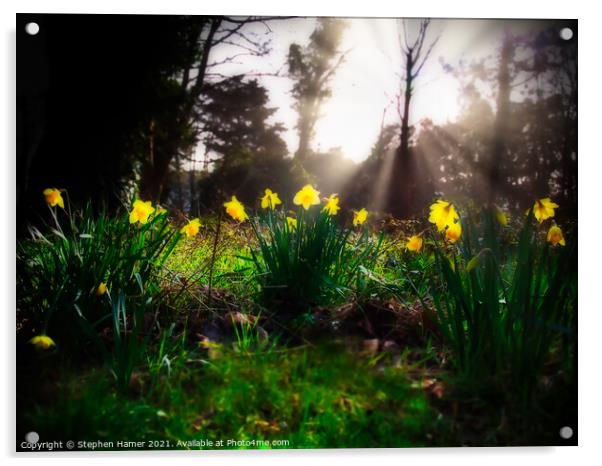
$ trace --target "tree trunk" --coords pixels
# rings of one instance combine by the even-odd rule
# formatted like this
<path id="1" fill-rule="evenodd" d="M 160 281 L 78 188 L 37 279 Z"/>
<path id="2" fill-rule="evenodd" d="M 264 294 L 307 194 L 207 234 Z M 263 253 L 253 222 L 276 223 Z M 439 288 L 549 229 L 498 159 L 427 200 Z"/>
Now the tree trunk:
<path id="1" fill-rule="evenodd" d="M 407 52 L 405 57 L 406 69 L 405 86 L 400 138 L 400 144 L 396 152 L 394 162 L 392 167 L 393 173 L 390 179 L 389 190 L 389 201 L 388 210 L 395 215 L 401 217 L 406 217 L 410 215 L 415 211 L 416 195 L 416 175 L 409 146 L 410 134 L 409 115 L 410 117 L 410 105 L 412 97 L 413 76 L 414 70 L 414 63 L 411 52 Z"/>
<path id="2" fill-rule="evenodd" d="M 299 132 L 299 143 L 298 148 L 295 154 L 295 158 L 301 161 L 306 161 L 309 150 L 310 137 L 309 122 L 307 118 L 303 118 L 300 123 Z"/>
<path id="3" fill-rule="evenodd" d="M 411 53 L 406 53 L 406 83 L 404 95 L 404 103 L 402 120 L 399 151 L 398 156 L 402 158 L 407 157 L 409 145 L 409 121 L 410 103 L 412 96 L 413 77 L 412 76 L 414 64 L 413 62 Z"/>
<path id="4" fill-rule="evenodd" d="M 161 151 L 155 151 L 154 157 L 143 171 L 141 183 L 141 195 L 146 199 L 157 201 L 161 198 L 163 187 L 168 175 L 170 163 L 182 148 L 180 129 L 183 124 L 189 124 L 194 115 L 194 110 L 203 88 L 209 56 L 215 35 L 222 21 L 218 16 L 211 19 L 207 37 L 204 42 L 202 57 L 198 69 L 198 73 L 194 84 L 191 89 L 187 89 L 189 73 L 185 73 L 185 78 L 182 83 L 182 92 L 187 94 L 186 100 L 180 121 L 176 122 L 173 129 L 167 131 L 168 140 Z M 199 34 L 203 33 L 201 27 Z"/>
<path id="5" fill-rule="evenodd" d="M 509 66 L 514 54 L 514 46 L 510 37 L 506 37 L 502 47 L 498 76 L 498 89 L 497 108 L 492 147 L 487 169 L 487 175 L 488 186 L 484 187 L 488 190 L 488 199 L 490 203 L 494 203 L 503 190 L 503 172 L 506 147 L 505 141 L 507 136 L 507 131 L 510 108 L 510 82 L 511 80 Z"/>
<path id="6" fill-rule="evenodd" d="M 312 136 L 315 125 L 318 118 L 318 111 L 320 103 L 317 99 L 314 99 L 305 105 L 299 122 L 299 126 L 298 130 L 299 134 L 299 145 L 294 157 L 301 161 L 305 161 L 309 155 Z"/>

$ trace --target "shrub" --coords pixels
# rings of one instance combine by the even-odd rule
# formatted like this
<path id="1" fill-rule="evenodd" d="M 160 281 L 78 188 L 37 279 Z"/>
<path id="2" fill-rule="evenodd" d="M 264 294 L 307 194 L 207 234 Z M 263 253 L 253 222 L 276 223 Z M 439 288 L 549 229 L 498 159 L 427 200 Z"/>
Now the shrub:
<path id="1" fill-rule="evenodd" d="M 96 329 L 110 326 L 112 290 L 119 290 L 127 301 L 131 297 L 139 298 L 141 294 L 151 295 L 156 291 L 152 279 L 155 268 L 163 263 L 180 238 L 180 234 L 171 228 L 165 214 L 151 215 L 146 222 L 131 224 L 127 212 L 112 218 L 105 212 L 95 213 L 90 205 L 82 210 L 75 212 L 51 209 L 52 222 L 43 229 L 30 227 L 31 239 L 17 243 L 18 301 L 22 313 L 21 318 L 26 318 L 37 332 L 52 335 L 59 345 L 68 346 L 77 345 L 87 333 L 81 331 L 82 324 Z"/>
<path id="2" fill-rule="evenodd" d="M 374 239 L 366 227 L 356 231 L 338 225 L 333 215 L 322 209 L 314 208 L 306 210 L 300 207 L 295 218 L 287 217 L 284 212 L 270 209 L 250 221 L 258 245 L 251 248 L 251 257 L 262 292 L 264 303 L 271 308 L 276 308 L 282 320 L 289 320 L 300 317 L 313 305 L 326 304 L 336 302 L 347 296 L 361 272 L 361 267 L 371 268 L 378 257 L 382 241 L 382 235 Z"/>
<path id="3" fill-rule="evenodd" d="M 464 218 L 464 233 L 456 251 L 449 255 L 447 249 L 440 245 L 434 249 L 440 276 L 431 284 L 439 328 L 453 351 L 454 361 L 461 376 L 478 388 L 485 382 L 502 382 L 504 386 L 512 386 L 512 392 L 519 400 L 528 401 L 532 395 L 543 367 L 556 345 L 573 339 L 575 335 L 571 334 L 573 307 L 576 297 L 576 280 L 575 241 L 569 240 L 566 246 L 553 246 L 539 239 L 531 213 L 526 218 L 516 240 L 504 255 L 500 246 L 500 229 L 494 212 L 485 209 L 479 222 Z"/>

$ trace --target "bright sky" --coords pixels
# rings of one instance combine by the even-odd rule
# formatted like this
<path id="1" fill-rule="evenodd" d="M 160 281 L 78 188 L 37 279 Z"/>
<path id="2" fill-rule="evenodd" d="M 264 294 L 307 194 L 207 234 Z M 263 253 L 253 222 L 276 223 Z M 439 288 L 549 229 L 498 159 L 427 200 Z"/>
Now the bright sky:
<path id="1" fill-rule="evenodd" d="M 322 107 L 323 116 L 318 122 L 312 149 L 323 151 L 339 146 L 346 156 L 357 162 L 366 158 L 378 135 L 384 110 L 386 109 L 386 123 L 399 121 L 395 99 L 400 90 L 401 56 L 399 50 L 398 31 L 403 31 L 401 21 L 394 19 L 373 19 L 356 18 L 347 20 L 349 25 L 345 31 L 340 50 L 351 50 L 331 83 L 332 96 Z M 457 80 L 444 72 L 440 57 L 450 64 L 457 64 L 460 59 L 470 60 L 496 54 L 504 29 L 509 28 L 514 33 L 533 27 L 533 22 L 489 20 L 433 20 L 430 26 L 427 45 L 440 33 L 441 38 L 433 50 L 417 82 L 411 110 L 411 124 L 427 117 L 439 124 L 457 118 L 459 109 L 459 88 Z M 241 57 L 236 64 L 222 65 L 219 70 L 222 74 L 286 72 L 286 58 L 290 43 L 295 42 L 305 46 L 315 26 L 315 18 L 299 18 L 270 22 L 272 50 L 268 57 Z M 289 78 L 262 76 L 258 78 L 269 91 L 271 106 L 278 108 L 273 120 L 284 123 L 287 130 L 283 137 L 292 155 L 297 148 L 298 140 L 295 128 L 297 117 L 290 94 L 292 83 Z M 234 52 L 232 48 L 225 46 L 213 51 L 209 61 L 219 61 Z M 405 20 L 411 39 L 418 20 Z M 260 35 L 266 34 L 265 26 L 258 25 L 253 29 Z"/>

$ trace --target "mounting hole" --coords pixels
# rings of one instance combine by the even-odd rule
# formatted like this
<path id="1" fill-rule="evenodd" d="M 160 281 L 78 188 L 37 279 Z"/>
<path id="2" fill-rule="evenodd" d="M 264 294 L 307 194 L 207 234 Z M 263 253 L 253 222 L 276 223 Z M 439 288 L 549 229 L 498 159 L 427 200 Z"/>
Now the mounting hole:
<path id="1" fill-rule="evenodd" d="M 33 431 L 26 434 L 25 438 L 27 442 L 34 444 L 38 442 L 40 437 L 38 433 L 34 431 Z"/>
<path id="2" fill-rule="evenodd" d="M 573 32 L 571 28 L 565 27 L 566 28 L 562 28 L 559 33 L 561 39 L 567 41 L 573 38 Z"/>
<path id="3" fill-rule="evenodd" d="M 37 35 L 40 29 L 39 25 L 34 22 L 30 22 L 25 25 L 25 29 L 26 33 L 33 36 L 33 35 Z"/>
<path id="4" fill-rule="evenodd" d="M 559 433 L 562 439 L 570 439 L 573 435 L 573 430 L 572 428 L 568 426 L 565 426 L 560 429 Z"/>

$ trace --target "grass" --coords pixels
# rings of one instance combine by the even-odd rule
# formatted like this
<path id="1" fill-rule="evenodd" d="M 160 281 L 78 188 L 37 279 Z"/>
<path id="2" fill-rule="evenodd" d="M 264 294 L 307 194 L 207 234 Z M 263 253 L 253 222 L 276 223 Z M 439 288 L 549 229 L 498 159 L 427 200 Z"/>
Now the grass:
<path id="1" fill-rule="evenodd" d="M 165 378 L 160 384 L 153 384 L 136 397 L 124 397 L 111 389 L 111 383 L 104 372 L 92 371 L 69 379 L 58 400 L 48 405 L 39 404 L 28 413 L 27 424 L 34 427 L 42 438 L 94 440 L 132 440 L 165 439 L 173 446 L 188 449 L 188 445 L 178 445 L 178 440 L 208 439 L 215 440 L 260 441 L 254 448 L 267 446 L 263 441 L 287 440 L 288 444 L 279 447 L 296 448 L 376 447 L 427 446 L 433 441 L 427 437 L 438 428 L 438 422 L 422 391 L 414 386 L 401 370 L 392 367 L 374 368 L 369 358 L 355 356 L 339 346 L 328 344 L 313 348 L 301 348 L 250 354 L 227 350 L 215 359 L 203 359 L 200 353 L 188 353 L 183 367 Z"/>

